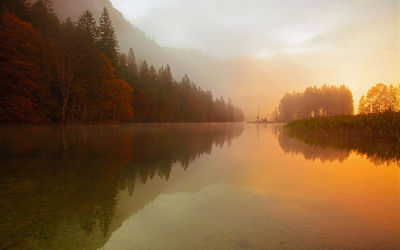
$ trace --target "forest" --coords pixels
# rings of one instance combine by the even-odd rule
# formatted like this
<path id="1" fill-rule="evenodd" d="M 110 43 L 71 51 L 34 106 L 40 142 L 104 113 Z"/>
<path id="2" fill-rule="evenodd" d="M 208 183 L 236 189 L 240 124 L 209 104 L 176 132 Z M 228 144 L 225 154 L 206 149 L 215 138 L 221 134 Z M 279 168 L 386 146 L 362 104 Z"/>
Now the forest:
<path id="1" fill-rule="evenodd" d="M 69 18 L 62 23 L 52 9 L 51 0 L 39 0 L 33 3 L 22 0 L 4 0 L 0 8 L 0 123 L 87 122 L 221 122 L 244 121 L 244 113 L 233 105 L 231 99 L 214 98 L 211 92 L 203 90 L 194 84 L 186 74 L 179 82 L 173 78 L 169 64 L 158 69 L 144 61 L 138 66 L 132 49 L 126 54 L 119 51 L 117 38 L 108 12 L 105 8 L 98 22 L 89 10 L 85 11 L 75 23 Z"/>

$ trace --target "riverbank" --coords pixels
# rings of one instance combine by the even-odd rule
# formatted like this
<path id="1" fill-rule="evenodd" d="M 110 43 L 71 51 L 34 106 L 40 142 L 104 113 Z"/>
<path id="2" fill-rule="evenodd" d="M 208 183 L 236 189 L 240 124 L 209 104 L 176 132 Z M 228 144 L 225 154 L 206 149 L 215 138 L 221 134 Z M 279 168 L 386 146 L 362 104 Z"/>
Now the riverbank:
<path id="1" fill-rule="evenodd" d="M 386 113 L 372 114 L 367 114 L 351 116 L 341 116 L 317 118 L 293 121 L 290 122 L 284 127 L 293 132 L 311 133 L 323 135 L 328 134 L 334 134 L 337 136 L 347 136 L 367 138 L 374 140 L 396 140 L 400 142 L 400 112 L 395 113 L 393 112 L 384 112 Z"/>
<path id="2" fill-rule="evenodd" d="M 343 150 L 350 150 L 355 151 L 372 159 L 376 162 L 385 163 L 399 162 L 400 156 L 400 113 L 386 112 L 387 113 L 350 116 L 345 116 L 318 118 L 294 121 L 290 122 L 285 125 L 285 132 L 288 136 L 302 141 L 312 145 L 324 147 L 332 147 Z"/>

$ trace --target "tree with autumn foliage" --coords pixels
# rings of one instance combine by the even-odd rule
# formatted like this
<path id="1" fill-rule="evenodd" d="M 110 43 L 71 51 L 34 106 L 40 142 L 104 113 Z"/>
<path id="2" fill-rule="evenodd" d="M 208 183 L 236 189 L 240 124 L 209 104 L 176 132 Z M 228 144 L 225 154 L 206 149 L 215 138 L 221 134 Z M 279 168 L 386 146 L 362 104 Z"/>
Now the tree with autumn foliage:
<path id="1" fill-rule="evenodd" d="M 379 83 L 372 87 L 371 87 L 366 95 L 361 97 L 358 110 L 360 114 L 377 113 L 388 111 L 396 112 L 400 111 L 400 85 L 396 87 L 392 85 L 388 86 L 382 83 Z"/>
<path id="2" fill-rule="evenodd" d="M 44 87 L 42 83 L 43 77 L 40 70 L 39 51 L 39 37 L 37 33 L 29 23 L 22 21 L 15 15 L 6 13 L 1 17 L 0 50 L 0 122 L 38 122 L 46 120 L 38 114 L 38 95 L 39 89 Z"/>

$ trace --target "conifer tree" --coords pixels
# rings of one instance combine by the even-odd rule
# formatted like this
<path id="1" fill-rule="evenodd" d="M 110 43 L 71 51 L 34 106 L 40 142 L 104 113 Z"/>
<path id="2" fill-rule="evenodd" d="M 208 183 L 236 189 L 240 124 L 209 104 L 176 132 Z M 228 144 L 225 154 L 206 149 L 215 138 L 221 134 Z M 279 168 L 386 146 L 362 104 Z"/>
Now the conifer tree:
<path id="1" fill-rule="evenodd" d="M 78 20 L 77 27 L 78 32 L 81 38 L 80 41 L 84 41 L 89 45 L 94 46 L 97 40 L 98 35 L 98 31 L 96 26 L 96 22 L 94 18 L 92 13 L 88 10 L 86 10 L 79 18 Z"/>
<path id="2" fill-rule="evenodd" d="M 110 59 L 114 66 L 116 66 L 117 62 L 117 50 L 118 44 L 114 28 L 113 27 L 108 11 L 106 8 L 104 8 L 100 18 L 99 35 L 99 46 L 102 52 L 104 52 L 109 59 Z"/>
<path id="3" fill-rule="evenodd" d="M 137 67 L 136 60 L 134 52 L 132 48 L 129 49 L 128 58 L 128 63 L 127 61 L 128 70 L 132 79 L 129 80 L 137 80 L 137 76 L 138 72 L 137 71 Z"/>
<path id="4" fill-rule="evenodd" d="M 59 22 L 58 18 L 54 12 L 52 8 L 52 2 L 49 0 L 38 0 L 33 4 L 30 15 L 31 22 L 36 31 L 38 31 L 42 36 L 49 37 L 56 37 L 58 32 Z"/>

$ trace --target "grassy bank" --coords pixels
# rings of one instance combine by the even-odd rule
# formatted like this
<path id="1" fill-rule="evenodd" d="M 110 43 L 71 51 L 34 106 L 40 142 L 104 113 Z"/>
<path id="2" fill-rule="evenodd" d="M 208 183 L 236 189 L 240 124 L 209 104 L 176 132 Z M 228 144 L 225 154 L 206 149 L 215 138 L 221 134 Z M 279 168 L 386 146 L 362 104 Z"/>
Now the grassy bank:
<path id="1" fill-rule="evenodd" d="M 362 137 L 363 139 L 378 140 L 383 140 L 400 141 L 400 113 L 388 112 L 384 112 L 386 113 L 349 116 L 325 117 L 293 121 L 289 123 L 284 127 L 293 132 L 296 132 L 318 134 L 333 134 L 336 136 L 343 136 Z"/>

